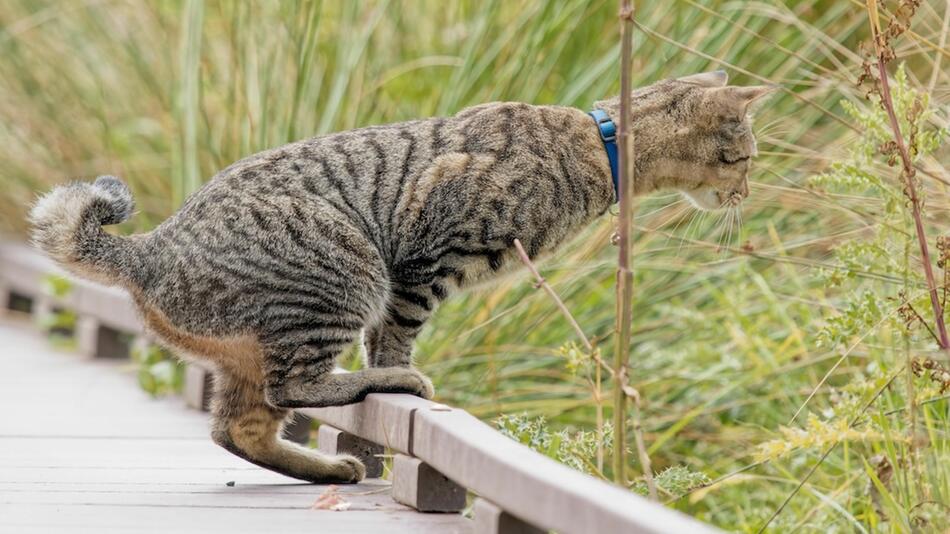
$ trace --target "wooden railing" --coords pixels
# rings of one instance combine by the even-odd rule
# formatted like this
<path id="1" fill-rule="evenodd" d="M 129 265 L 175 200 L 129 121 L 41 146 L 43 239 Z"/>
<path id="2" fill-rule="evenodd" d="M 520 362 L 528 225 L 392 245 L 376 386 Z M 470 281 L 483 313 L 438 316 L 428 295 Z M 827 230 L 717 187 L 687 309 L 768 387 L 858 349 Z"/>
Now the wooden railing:
<path id="1" fill-rule="evenodd" d="M 476 495 L 473 510 L 476 533 L 528 533 L 552 530 L 564 534 L 613 533 L 672 533 L 717 532 L 712 527 L 618 487 L 569 468 L 506 437 L 464 411 L 408 395 L 371 394 L 361 403 L 340 407 L 297 410 L 304 415 L 322 422 L 318 430 L 318 448 L 332 454 L 344 452 L 356 455 L 366 463 L 368 476 L 380 476 L 384 468 L 380 457 L 388 448 L 393 454 L 391 478 L 393 498 L 420 511 L 459 512 L 465 507 L 469 490 Z M 77 332 L 78 349 L 90 357 L 119 356 L 129 337 L 136 343 L 148 342 L 127 293 L 80 280 L 73 281 L 72 290 L 60 300 L 49 296 L 44 288 L 47 276 L 64 274 L 47 259 L 22 244 L 0 244 L 0 305 L 5 309 L 19 302 L 30 302 L 34 313 L 48 313 L 54 309 L 70 309 L 78 315 Z M 195 408 L 205 407 L 210 385 L 206 371 L 192 366 L 186 372 L 185 396 Z"/>

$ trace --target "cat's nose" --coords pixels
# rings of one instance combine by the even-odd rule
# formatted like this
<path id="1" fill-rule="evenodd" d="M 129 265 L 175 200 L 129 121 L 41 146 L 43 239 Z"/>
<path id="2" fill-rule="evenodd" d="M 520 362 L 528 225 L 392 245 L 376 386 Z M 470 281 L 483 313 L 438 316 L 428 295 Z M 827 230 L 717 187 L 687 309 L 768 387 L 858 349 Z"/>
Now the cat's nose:
<path id="1" fill-rule="evenodd" d="M 749 196 L 750 192 L 748 182 L 744 180 L 740 186 L 739 190 L 737 192 L 743 197 L 741 198 L 746 198 Z"/>

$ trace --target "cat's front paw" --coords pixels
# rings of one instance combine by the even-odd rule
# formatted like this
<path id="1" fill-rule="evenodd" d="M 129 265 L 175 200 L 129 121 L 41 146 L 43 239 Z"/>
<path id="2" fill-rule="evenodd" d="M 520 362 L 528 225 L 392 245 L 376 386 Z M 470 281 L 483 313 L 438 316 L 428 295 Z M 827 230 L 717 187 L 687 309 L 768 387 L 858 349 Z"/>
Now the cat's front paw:
<path id="1" fill-rule="evenodd" d="M 393 391 L 398 391 L 418 396 L 427 399 L 431 399 L 434 395 L 434 388 L 430 379 L 416 369 L 408 368 L 393 368 L 395 374 L 392 376 L 394 384 Z"/>
<path id="2" fill-rule="evenodd" d="M 419 386 L 415 394 L 425 399 L 430 399 L 434 397 L 434 387 L 432 381 L 427 376 L 416 370 L 412 369 L 415 374 L 417 379 L 419 382 Z"/>

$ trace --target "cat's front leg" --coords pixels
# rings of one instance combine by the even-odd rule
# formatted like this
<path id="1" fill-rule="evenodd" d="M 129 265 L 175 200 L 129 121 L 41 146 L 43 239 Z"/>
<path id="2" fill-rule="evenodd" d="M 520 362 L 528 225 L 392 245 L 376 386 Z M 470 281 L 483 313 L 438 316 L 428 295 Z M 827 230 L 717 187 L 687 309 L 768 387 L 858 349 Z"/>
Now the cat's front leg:
<path id="1" fill-rule="evenodd" d="M 422 286 L 408 287 L 397 286 L 393 288 L 387 308 L 386 316 L 378 323 L 366 329 L 364 333 L 364 345 L 366 356 L 367 367 L 410 367 L 412 363 L 412 353 L 414 340 L 431 314 L 433 308 L 437 301 L 430 288 Z"/>

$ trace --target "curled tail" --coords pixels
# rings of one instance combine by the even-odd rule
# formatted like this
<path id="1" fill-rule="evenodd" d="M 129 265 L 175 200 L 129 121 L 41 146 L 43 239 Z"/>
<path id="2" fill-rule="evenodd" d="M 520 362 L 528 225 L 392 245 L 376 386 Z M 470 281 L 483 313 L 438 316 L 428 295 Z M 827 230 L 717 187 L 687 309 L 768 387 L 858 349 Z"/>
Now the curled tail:
<path id="1" fill-rule="evenodd" d="M 33 242 L 61 266 L 78 275 L 109 284 L 116 284 L 128 277 L 128 269 L 135 263 L 128 239 L 109 234 L 102 230 L 103 225 L 117 224 L 126 220 L 133 214 L 134 202 L 129 188 L 117 178 L 110 176 L 101 176 L 93 183 L 77 182 L 57 187 L 39 199 L 30 212 Z"/>

